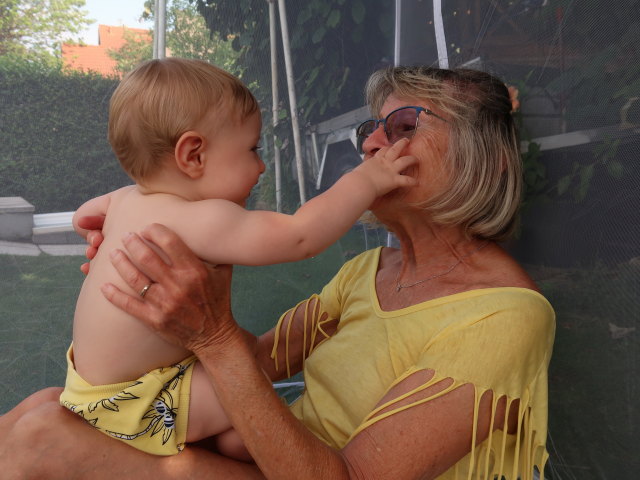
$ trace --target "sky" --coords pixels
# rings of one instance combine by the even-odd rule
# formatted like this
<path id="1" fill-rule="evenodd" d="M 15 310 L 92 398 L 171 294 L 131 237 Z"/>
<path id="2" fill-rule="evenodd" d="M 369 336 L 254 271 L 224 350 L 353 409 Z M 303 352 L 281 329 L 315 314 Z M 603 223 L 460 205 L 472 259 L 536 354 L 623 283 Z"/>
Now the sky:
<path id="1" fill-rule="evenodd" d="M 86 44 L 93 45 L 97 45 L 98 41 L 98 24 L 104 25 L 119 26 L 124 25 L 133 28 L 150 28 L 154 25 L 150 22 L 143 23 L 138 20 L 144 9 L 144 0 L 86 0 L 85 10 L 89 12 L 88 17 L 95 21 L 81 37 Z"/>

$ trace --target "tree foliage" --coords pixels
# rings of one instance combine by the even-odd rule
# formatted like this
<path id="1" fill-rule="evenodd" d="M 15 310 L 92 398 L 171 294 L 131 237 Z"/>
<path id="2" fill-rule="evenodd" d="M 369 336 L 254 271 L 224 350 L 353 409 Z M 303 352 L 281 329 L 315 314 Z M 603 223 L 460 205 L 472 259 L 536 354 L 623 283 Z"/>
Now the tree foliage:
<path id="1" fill-rule="evenodd" d="M 187 0 L 173 0 L 168 2 L 166 16 L 166 45 L 170 56 L 203 60 L 216 65 L 239 76 L 242 74 L 242 69 L 237 62 L 238 55 L 231 47 L 230 43 L 210 34 L 203 18 L 197 11 L 194 3 Z M 140 62 L 152 58 L 152 45 L 132 34 L 125 34 L 126 44 L 119 50 L 110 52 L 111 56 L 117 61 L 117 70 L 123 73 L 128 72 Z M 153 20 L 155 16 L 153 1 L 147 0 L 144 9 L 140 16 L 146 20 Z"/>
<path id="2" fill-rule="evenodd" d="M 366 80 L 372 71 L 391 62 L 393 51 L 393 2 L 382 0 L 307 0 L 303 2 L 286 2 L 287 17 L 295 92 L 297 99 L 297 114 L 303 127 L 362 106 L 364 102 L 363 89 Z M 252 90 L 265 110 L 263 123 L 266 139 L 274 138 L 275 142 L 265 141 L 263 158 L 267 160 L 270 152 L 277 148 L 281 154 L 283 211 L 293 211 L 298 205 L 297 178 L 290 120 L 291 114 L 289 104 L 278 5 L 278 1 L 252 0 L 195 0 L 197 8 L 204 18 L 211 35 L 229 43 L 238 55 L 237 62 L 243 69 L 242 79 Z M 275 128 L 271 128 L 272 80 L 269 8 L 271 3 L 276 7 L 276 28 L 277 67 L 279 91 L 278 117 L 281 121 Z M 268 168 L 260 188 L 261 200 L 267 203 L 272 201 L 269 191 L 273 182 L 273 169 Z M 312 181 L 311 175 L 307 175 L 306 181 Z"/>
<path id="3" fill-rule="evenodd" d="M 87 18 L 88 12 L 84 10 L 85 0 L 0 0 L 0 55 L 11 55 L 29 58 L 38 58 L 52 62 L 60 57 L 60 43 L 69 40 L 77 40 L 72 37 L 78 36 L 91 21 Z"/>
<path id="4" fill-rule="evenodd" d="M 392 62 L 393 3 L 382 0 L 309 0 L 304 2 L 287 2 L 287 19 L 290 33 L 291 53 L 300 113 L 305 121 L 312 122 L 361 106 L 363 102 L 362 89 L 369 74 L 377 67 Z M 271 98 L 271 69 L 268 60 L 270 56 L 269 19 L 269 2 L 262 0 L 196 0 L 197 9 L 204 17 L 210 32 L 223 40 L 232 39 L 231 44 L 239 54 L 238 62 L 246 68 L 243 79 L 258 86 L 257 93 L 262 104 L 269 105 Z M 281 44 L 280 29 L 278 24 L 278 69 L 281 74 L 285 71 Z M 286 89 L 285 81 L 280 81 L 281 88 Z M 282 91 L 281 98 L 286 98 L 286 91 Z M 286 108 L 281 115 L 286 116 Z"/>
<path id="5" fill-rule="evenodd" d="M 107 140 L 108 101 L 118 82 L 117 78 L 104 77 L 97 74 L 69 71 L 40 62 L 4 56 L 0 58 L 0 139 L 0 196 L 21 196 L 34 205 L 37 213 L 74 210 L 88 198 L 130 183 L 128 177 L 123 173 Z"/>
<path id="6" fill-rule="evenodd" d="M 113 49 L 108 51 L 109 56 L 116 61 L 116 71 L 123 75 L 130 71 L 141 62 L 152 58 L 153 52 L 153 43 L 148 41 L 148 37 L 139 35 L 125 28 L 124 33 L 125 44 L 119 49 Z"/>

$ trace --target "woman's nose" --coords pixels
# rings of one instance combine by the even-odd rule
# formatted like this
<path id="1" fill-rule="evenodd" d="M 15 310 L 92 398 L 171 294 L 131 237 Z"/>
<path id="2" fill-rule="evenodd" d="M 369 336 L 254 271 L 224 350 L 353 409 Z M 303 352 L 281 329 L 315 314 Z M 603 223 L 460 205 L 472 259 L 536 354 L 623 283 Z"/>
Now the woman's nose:
<path id="1" fill-rule="evenodd" d="M 383 124 L 381 123 L 365 140 L 362 145 L 362 149 L 366 155 L 367 154 L 374 155 L 380 148 L 391 145 L 390 144 L 385 133 Z"/>

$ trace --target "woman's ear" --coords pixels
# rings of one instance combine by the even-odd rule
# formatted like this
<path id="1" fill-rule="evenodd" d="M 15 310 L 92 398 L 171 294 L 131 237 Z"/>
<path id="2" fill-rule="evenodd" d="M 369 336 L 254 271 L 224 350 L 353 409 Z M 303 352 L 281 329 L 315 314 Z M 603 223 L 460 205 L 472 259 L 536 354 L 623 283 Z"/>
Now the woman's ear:
<path id="1" fill-rule="evenodd" d="M 195 131 L 186 131 L 178 140 L 175 149 L 175 159 L 178 169 L 193 179 L 199 178 L 204 173 L 205 163 L 205 156 L 202 155 L 205 148 L 205 137 Z"/>

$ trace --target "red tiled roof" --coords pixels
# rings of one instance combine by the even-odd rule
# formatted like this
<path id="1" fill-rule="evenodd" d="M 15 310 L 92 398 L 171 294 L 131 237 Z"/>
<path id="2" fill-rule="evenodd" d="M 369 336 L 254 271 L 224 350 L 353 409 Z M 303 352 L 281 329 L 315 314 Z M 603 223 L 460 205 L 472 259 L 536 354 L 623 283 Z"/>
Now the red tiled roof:
<path id="1" fill-rule="evenodd" d="M 116 71 L 116 61 L 111 58 L 108 53 L 109 50 L 117 50 L 125 44 L 125 32 L 130 33 L 143 38 L 146 37 L 151 44 L 152 40 L 150 31 L 145 29 L 138 29 L 121 26 L 120 27 L 103 25 L 99 25 L 98 32 L 98 41 L 99 45 L 62 44 L 62 55 L 64 66 L 76 70 L 96 72 L 105 75 L 119 75 Z"/>

